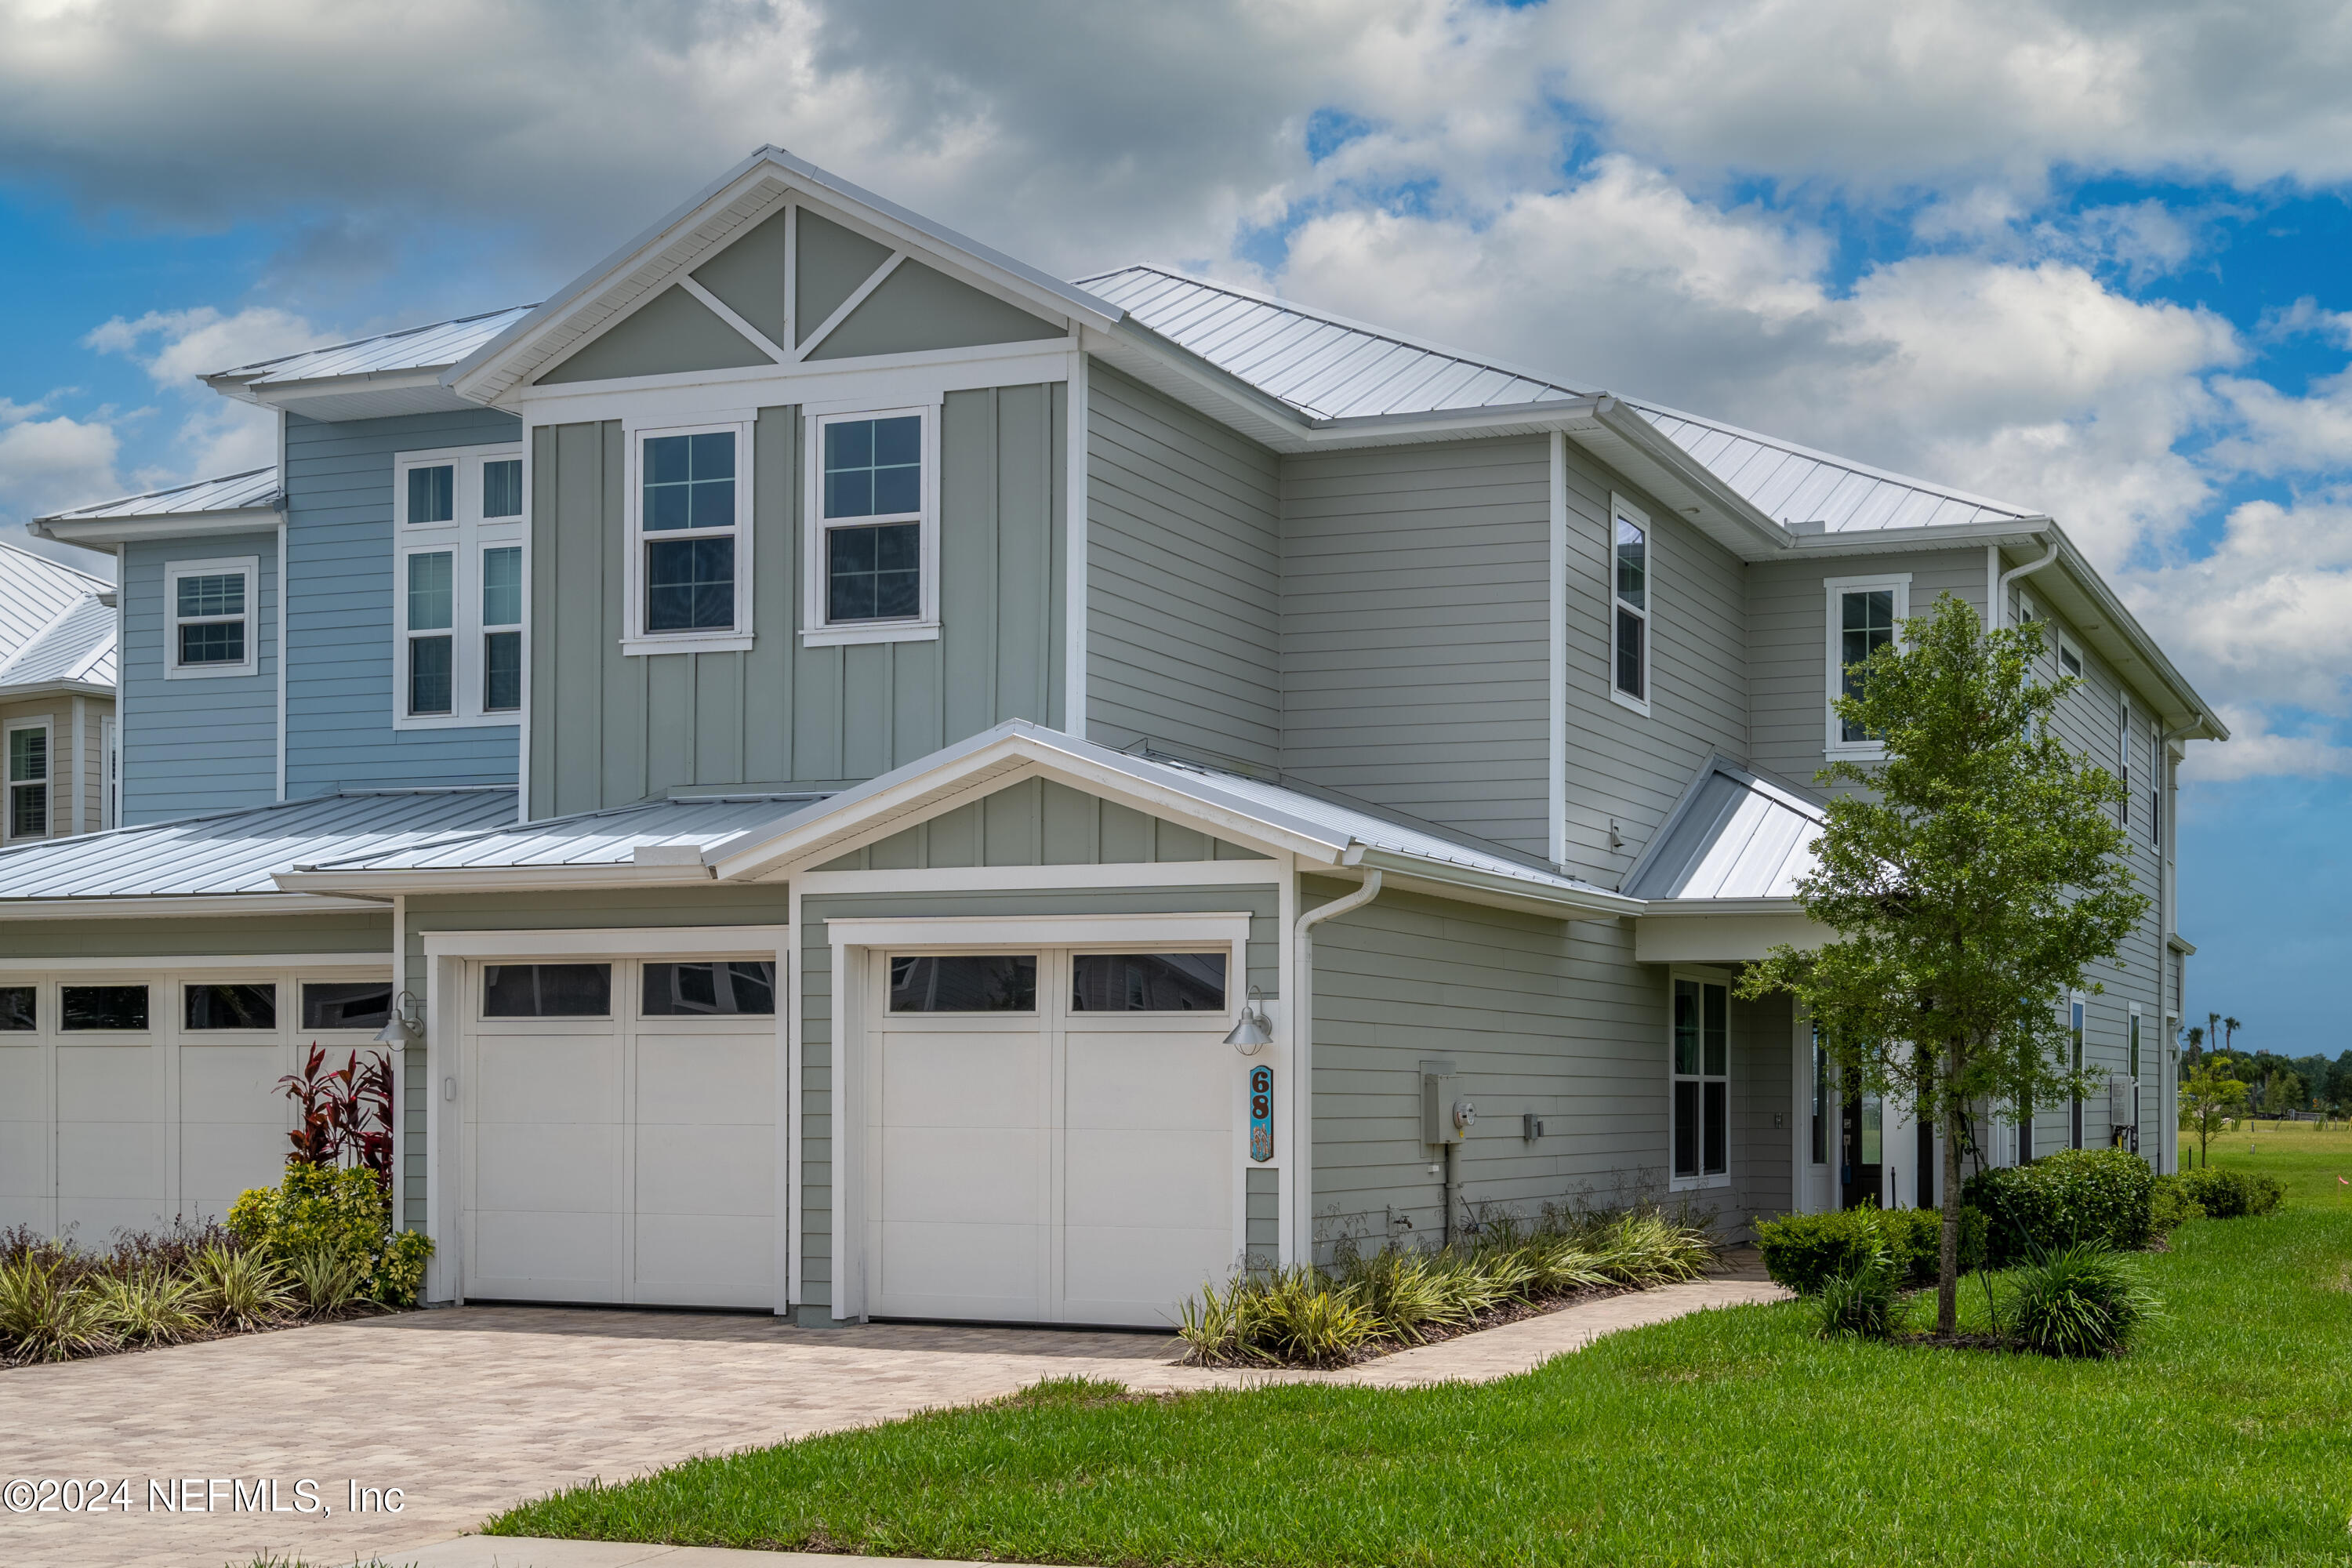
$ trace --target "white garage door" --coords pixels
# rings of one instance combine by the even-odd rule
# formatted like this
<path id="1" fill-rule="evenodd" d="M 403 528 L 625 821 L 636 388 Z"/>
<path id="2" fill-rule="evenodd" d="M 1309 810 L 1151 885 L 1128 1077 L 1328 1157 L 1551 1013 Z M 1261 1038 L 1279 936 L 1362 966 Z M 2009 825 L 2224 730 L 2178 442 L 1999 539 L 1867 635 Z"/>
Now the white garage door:
<path id="1" fill-rule="evenodd" d="M 117 1229 L 156 1230 L 178 1217 L 221 1220 L 240 1193 L 280 1179 L 294 1117 L 278 1080 L 298 1070 L 314 1042 L 340 1067 L 352 1050 L 368 1051 L 392 999 L 386 972 L 355 968 L 225 967 L 219 961 L 184 961 L 173 967 L 0 972 L 0 1226 L 21 1225 L 102 1247 Z"/>
<path id="2" fill-rule="evenodd" d="M 1015 953 L 891 954 L 874 963 L 866 1037 L 867 1308 L 875 1316 L 1162 1326 L 1205 1280 L 1225 1279 L 1239 1255 L 1234 1200 L 1240 1062 L 1222 1040 L 1230 1025 L 1223 952 L 1102 952 L 1046 949 Z"/>
<path id="3" fill-rule="evenodd" d="M 756 1308 L 774 1306 L 777 999 L 773 961 L 614 959 L 468 965 L 469 1063 L 466 1294 L 479 1299 Z"/>

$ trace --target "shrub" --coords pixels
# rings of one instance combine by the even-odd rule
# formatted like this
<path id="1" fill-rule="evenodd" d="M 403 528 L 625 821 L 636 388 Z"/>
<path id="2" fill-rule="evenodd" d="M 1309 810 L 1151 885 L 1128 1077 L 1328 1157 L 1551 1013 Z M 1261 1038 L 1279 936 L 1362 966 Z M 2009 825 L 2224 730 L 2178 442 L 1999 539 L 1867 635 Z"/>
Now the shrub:
<path id="1" fill-rule="evenodd" d="M 2160 1175 L 2156 1178 L 2151 1191 L 2150 1208 L 2150 1229 L 2154 1235 L 2167 1235 L 2189 1219 L 2204 1217 L 2207 1212 L 2200 1204 L 2189 1196 L 2181 1177 L 2175 1175 Z"/>
<path id="2" fill-rule="evenodd" d="M 2058 1248 L 2042 1260 L 2020 1267 L 2015 1277 L 2016 1336 L 2025 1346 L 2050 1355 L 2086 1356 L 2121 1353 L 2137 1325 L 2156 1312 L 2157 1300 L 2140 1287 L 2133 1262 L 2098 1241 L 2077 1241 Z"/>
<path id="3" fill-rule="evenodd" d="M 205 1326 L 197 1309 L 196 1287 L 190 1279 L 158 1267 L 145 1267 L 116 1276 L 100 1277 L 94 1283 L 102 1317 L 110 1331 L 127 1345 L 169 1345 L 198 1335 Z"/>
<path id="4" fill-rule="evenodd" d="M 282 1321 L 294 1304 L 282 1273 L 261 1251 L 239 1252 L 217 1247 L 200 1252 L 191 1266 L 196 1308 L 226 1329 L 249 1331 L 273 1326 Z"/>
<path id="5" fill-rule="evenodd" d="M 363 1167 L 339 1167 L 289 1163 L 279 1187 L 249 1189 L 232 1205 L 228 1225 L 236 1238 L 282 1268 L 291 1268 L 299 1258 L 319 1253 L 355 1258 L 362 1265 L 360 1290 L 371 1299 L 395 1307 L 415 1303 L 432 1244 L 422 1233 L 391 1229 L 391 1205 L 374 1173 Z"/>
<path id="6" fill-rule="evenodd" d="M 2264 1215 L 2278 1208 L 2284 1195 L 2284 1183 L 2270 1174 L 2207 1166 L 2183 1173 L 2179 1179 L 2182 1194 L 2214 1219 Z"/>
<path id="7" fill-rule="evenodd" d="M 1860 1263 L 1833 1274 L 1822 1282 L 1818 1300 L 1819 1335 L 1823 1338 L 1886 1338 L 1896 1300 L 1896 1273 L 1889 1250 L 1882 1247 L 1874 1248 Z"/>
<path id="8" fill-rule="evenodd" d="M 2155 1175 L 2145 1160 L 2124 1149 L 2062 1150 L 2026 1165 L 1980 1171 L 1963 1185 L 1963 1202 L 1986 1213 L 1992 1262 L 1999 1267 L 2042 1255 L 2080 1240 L 2098 1241 L 2118 1250 L 2144 1247 L 2151 1234 L 2150 1202 Z"/>
<path id="9" fill-rule="evenodd" d="M 1923 1283 L 1936 1278 L 1939 1265 L 1941 1213 L 1934 1209 L 1882 1211 L 1872 1207 L 1759 1220 L 1754 1226 L 1768 1273 L 1775 1281 L 1802 1295 L 1816 1295 L 1831 1278 L 1860 1269 L 1876 1250 L 1885 1249 L 1891 1276 L 1898 1285 Z M 1964 1206 L 1960 1215 L 1959 1262 L 1964 1270 L 1980 1267 L 1986 1255 L 1986 1223 L 1981 1212 Z"/>
<path id="10" fill-rule="evenodd" d="M 352 1254 L 321 1247 L 297 1254 L 287 1267 L 291 1284 L 310 1316 L 325 1317 L 341 1311 L 358 1296 L 368 1277 L 368 1260 L 364 1254 Z"/>
<path id="11" fill-rule="evenodd" d="M 28 1250 L 0 1266 L 0 1356 L 16 1363 L 58 1361 L 115 1349 L 117 1342 L 108 1326 L 100 1296 L 89 1281 L 76 1275 L 64 1259 Z"/>

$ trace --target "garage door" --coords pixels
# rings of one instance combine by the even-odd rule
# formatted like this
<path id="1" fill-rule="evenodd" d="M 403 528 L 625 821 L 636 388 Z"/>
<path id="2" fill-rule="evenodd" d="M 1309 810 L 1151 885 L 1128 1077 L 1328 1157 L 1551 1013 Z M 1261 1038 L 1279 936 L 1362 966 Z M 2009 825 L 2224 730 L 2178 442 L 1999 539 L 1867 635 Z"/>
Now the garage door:
<path id="1" fill-rule="evenodd" d="M 1239 1061 L 1222 1039 L 1229 1027 L 1224 953 L 1043 950 L 999 953 L 891 953 L 868 965 L 876 990 L 867 1005 L 867 1308 L 874 1316 L 1163 1326 L 1204 1280 L 1224 1279 L 1239 1256 L 1234 1199 Z"/>
<path id="2" fill-rule="evenodd" d="M 468 1180 L 466 1294 L 478 1299 L 754 1308 L 774 1307 L 776 983 L 773 961 L 615 959 L 468 965 Z"/>

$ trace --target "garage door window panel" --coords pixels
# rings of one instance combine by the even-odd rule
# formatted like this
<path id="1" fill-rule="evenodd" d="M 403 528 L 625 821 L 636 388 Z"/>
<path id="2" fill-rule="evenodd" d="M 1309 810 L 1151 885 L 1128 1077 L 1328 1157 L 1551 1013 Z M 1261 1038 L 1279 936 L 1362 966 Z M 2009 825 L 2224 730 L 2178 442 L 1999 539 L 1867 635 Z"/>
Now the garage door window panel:
<path id="1" fill-rule="evenodd" d="M 641 1016 L 648 1017 L 684 1016 L 773 1016 L 775 1012 L 773 961 L 647 962 L 643 967 Z"/>
<path id="2" fill-rule="evenodd" d="M 484 967 L 483 1017 L 494 1018 L 607 1017 L 611 1016 L 612 969 L 606 963 L 551 964 L 488 964 Z"/>
<path id="3" fill-rule="evenodd" d="M 1223 1012 L 1226 1007 L 1226 954 L 1220 952 L 1087 953 L 1074 954 L 1072 1007 L 1077 1013 Z"/>
<path id="4" fill-rule="evenodd" d="M 121 985 L 68 985 L 61 987 L 60 1006 L 62 1029 L 71 1032 L 140 1032 L 149 1028 L 149 988 L 142 984 Z"/>
<path id="5" fill-rule="evenodd" d="M 0 986 L 0 1032 L 33 1031 L 37 1027 L 37 986 Z"/>
<path id="6" fill-rule="evenodd" d="M 893 957 L 890 961 L 889 1010 L 894 1013 L 1036 1013 L 1038 958 L 1034 954 L 954 954 Z"/>
<path id="7" fill-rule="evenodd" d="M 389 1020 L 392 996 L 390 982 L 332 982 L 304 984 L 301 988 L 301 1026 L 307 1030 L 379 1029 Z"/>
<path id="8" fill-rule="evenodd" d="M 193 984 L 184 986 L 184 1027 L 191 1032 L 275 1030 L 277 1024 L 276 985 L 269 984 Z"/>

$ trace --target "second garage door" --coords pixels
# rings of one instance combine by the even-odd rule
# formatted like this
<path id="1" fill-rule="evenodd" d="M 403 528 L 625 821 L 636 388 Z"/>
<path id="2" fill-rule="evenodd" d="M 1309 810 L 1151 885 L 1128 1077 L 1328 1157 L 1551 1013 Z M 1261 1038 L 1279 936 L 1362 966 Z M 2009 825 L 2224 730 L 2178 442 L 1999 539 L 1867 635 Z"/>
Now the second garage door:
<path id="1" fill-rule="evenodd" d="M 1108 952 L 1045 949 L 1005 953 L 893 953 L 873 964 L 866 1057 L 867 1289 L 870 1312 L 887 1317 L 1164 1326 L 1205 1280 L 1223 1280 L 1239 1254 L 1234 1197 L 1240 1061 L 1222 1039 L 1229 1026 L 1223 952 Z"/>

